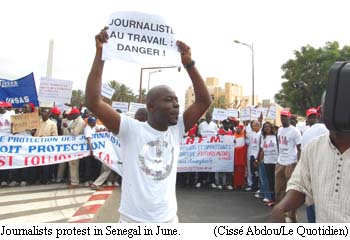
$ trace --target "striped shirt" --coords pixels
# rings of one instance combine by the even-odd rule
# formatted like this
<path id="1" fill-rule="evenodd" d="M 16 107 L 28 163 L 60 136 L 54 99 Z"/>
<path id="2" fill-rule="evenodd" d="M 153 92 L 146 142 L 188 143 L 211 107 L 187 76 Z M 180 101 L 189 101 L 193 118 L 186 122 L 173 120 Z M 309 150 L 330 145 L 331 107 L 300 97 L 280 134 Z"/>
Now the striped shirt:
<path id="1" fill-rule="evenodd" d="M 317 222 L 350 222 L 350 149 L 347 149 L 342 155 L 331 142 L 329 134 L 325 134 L 310 142 L 302 151 L 301 158 L 294 171 L 291 178 L 288 183 L 287 191 L 292 189 L 303 193 L 314 200 L 316 210 L 316 218 Z"/>

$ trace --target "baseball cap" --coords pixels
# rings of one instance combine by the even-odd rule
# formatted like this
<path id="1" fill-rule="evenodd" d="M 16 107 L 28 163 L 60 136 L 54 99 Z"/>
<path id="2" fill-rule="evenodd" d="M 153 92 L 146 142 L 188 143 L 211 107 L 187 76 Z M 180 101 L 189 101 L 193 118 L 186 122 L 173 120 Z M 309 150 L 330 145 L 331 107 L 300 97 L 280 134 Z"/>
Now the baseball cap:
<path id="1" fill-rule="evenodd" d="M 88 123 L 96 123 L 97 119 L 94 117 L 90 116 L 88 119 Z"/>
<path id="2" fill-rule="evenodd" d="M 61 113 L 60 109 L 58 107 L 54 107 L 51 109 L 51 113 L 53 114 L 60 115 Z"/>
<path id="3" fill-rule="evenodd" d="M 70 115 L 75 114 L 79 114 L 80 116 L 80 110 L 76 107 L 72 107 L 74 108 L 71 108 L 69 112 L 66 114 Z"/>
<path id="4" fill-rule="evenodd" d="M 7 107 L 7 102 L 1 101 L 0 102 L 0 107 Z"/>
<path id="5" fill-rule="evenodd" d="M 290 118 L 292 115 L 290 111 L 289 110 L 285 110 L 285 109 L 281 111 L 280 115 L 282 116 L 286 116 Z"/>
<path id="6" fill-rule="evenodd" d="M 316 108 L 309 108 L 308 110 L 307 108 L 306 115 L 308 117 L 313 114 L 317 115 L 318 112 Z"/>

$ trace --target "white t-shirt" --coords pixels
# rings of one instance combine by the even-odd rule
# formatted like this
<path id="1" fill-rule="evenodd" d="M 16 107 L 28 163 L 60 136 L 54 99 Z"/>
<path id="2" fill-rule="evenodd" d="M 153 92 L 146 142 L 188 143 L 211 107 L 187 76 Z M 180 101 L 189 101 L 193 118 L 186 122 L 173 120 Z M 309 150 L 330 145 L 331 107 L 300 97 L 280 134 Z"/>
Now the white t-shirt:
<path id="1" fill-rule="evenodd" d="M 96 126 L 92 127 L 88 125 L 84 128 L 84 136 L 87 138 L 92 138 L 92 135 L 96 133 Z"/>
<path id="2" fill-rule="evenodd" d="M 218 126 L 213 122 L 210 122 L 209 125 L 206 121 L 202 121 L 204 122 L 200 123 L 198 131 L 201 136 L 204 137 L 214 136 L 217 135 L 218 130 Z"/>
<path id="3" fill-rule="evenodd" d="M 326 133 L 329 133 L 329 131 L 323 123 L 316 123 L 307 129 L 304 133 L 302 137 L 301 149 L 304 149 L 307 144 L 312 140 L 315 138 L 320 136 Z"/>
<path id="4" fill-rule="evenodd" d="M 289 127 L 280 127 L 278 130 L 279 152 L 278 164 L 286 166 L 297 162 L 297 150 L 296 145 L 301 144 L 301 135 L 300 131 L 296 128 L 294 126 L 290 125 Z"/>
<path id="5" fill-rule="evenodd" d="M 248 160 L 251 157 L 249 156 L 254 156 L 256 159 L 259 151 L 260 141 L 261 132 L 259 131 L 257 132 L 253 131 L 252 131 L 247 134 L 247 140 L 246 142 L 248 146 L 247 155 Z"/>
<path id="6" fill-rule="evenodd" d="M 176 181 L 177 165 L 181 140 L 183 135 L 185 134 L 183 116 L 180 116 L 177 125 L 171 126 L 165 131 L 159 131 L 153 128 L 146 122 L 141 122 L 121 114 L 121 122 L 118 135 L 123 151 L 123 179 L 121 201 L 119 212 L 132 220 L 139 222 L 166 222 L 174 218 L 177 213 L 177 204 L 175 188 Z"/>
<path id="7" fill-rule="evenodd" d="M 260 147 L 263 149 L 264 155 L 263 162 L 266 164 L 276 164 L 277 162 L 278 157 L 277 138 L 275 135 L 267 135 L 265 138 L 261 137 L 261 143 Z"/>

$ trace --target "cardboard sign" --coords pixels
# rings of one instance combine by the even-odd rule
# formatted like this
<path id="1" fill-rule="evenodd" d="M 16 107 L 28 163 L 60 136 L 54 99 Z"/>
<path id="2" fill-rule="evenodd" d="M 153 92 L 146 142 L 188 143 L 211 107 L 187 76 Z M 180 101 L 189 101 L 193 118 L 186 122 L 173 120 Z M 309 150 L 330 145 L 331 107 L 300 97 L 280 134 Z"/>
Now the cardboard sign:
<path id="1" fill-rule="evenodd" d="M 15 133 L 22 132 L 26 130 L 33 129 L 38 129 L 40 125 L 40 119 L 37 111 L 32 113 L 21 114 L 13 115 L 11 117 L 11 121 L 13 125 L 12 128 L 12 132 Z"/>

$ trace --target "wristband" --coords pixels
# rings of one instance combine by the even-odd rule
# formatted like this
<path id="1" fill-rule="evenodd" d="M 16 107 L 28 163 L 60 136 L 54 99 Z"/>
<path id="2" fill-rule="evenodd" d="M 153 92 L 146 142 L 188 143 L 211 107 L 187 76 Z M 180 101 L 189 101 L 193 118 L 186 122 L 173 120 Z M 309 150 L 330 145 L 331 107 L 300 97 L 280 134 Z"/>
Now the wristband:
<path id="1" fill-rule="evenodd" d="M 192 68 L 195 64 L 195 62 L 193 59 L 190 63 L 182 65 L 184 66 L 184 68 L 188 69 Z"/>

